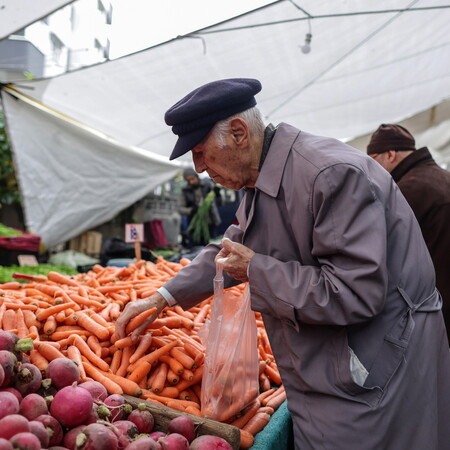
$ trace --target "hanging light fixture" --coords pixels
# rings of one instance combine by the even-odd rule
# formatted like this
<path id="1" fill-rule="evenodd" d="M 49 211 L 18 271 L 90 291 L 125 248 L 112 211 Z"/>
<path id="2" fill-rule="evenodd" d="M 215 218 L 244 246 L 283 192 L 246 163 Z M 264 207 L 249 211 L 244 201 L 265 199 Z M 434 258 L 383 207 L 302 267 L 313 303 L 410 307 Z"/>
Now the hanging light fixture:
<path id="1" fill-rule="evenodd" d="M 307 54 L 311 51 L 311 43 L 312 35 L 309 31 L 306 35 L 305 40 L 305 44 L 300 47 L 302 52 L 302 53 Z"/>
<path id="2" fill-rule="evenodd" d="M 304 45 L 300 46 L 302 53 L 306 54 L 310 53 L 311 49 L 312 32 L 311 27 L 310 19 L 308 17 L 308 32 L 306 33 Z"/>

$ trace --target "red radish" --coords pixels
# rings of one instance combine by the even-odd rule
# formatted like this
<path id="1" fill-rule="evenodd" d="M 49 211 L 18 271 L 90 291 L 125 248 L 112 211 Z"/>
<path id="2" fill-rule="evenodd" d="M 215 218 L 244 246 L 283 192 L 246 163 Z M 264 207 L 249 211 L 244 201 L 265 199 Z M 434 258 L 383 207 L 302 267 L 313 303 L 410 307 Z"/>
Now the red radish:
<path id="1" fill-rule="evenodd" d="M 24 417 L 18 414 L 12 414 L 5 417 L 0 420 L 0 437 L 2 438 L 9 439 L 13 436 L 19 433 L 24 432 L 29 432 L 29 424 L 28 420 Z"/>
<path id="2" fill-rule="evenodd" d="M 0 450 L 13 450 L 13 448 L 12 444 L 8 440 L 1 438 L 0 439 Z"/>
<path id="3" fill-rule="evenodd" d="M 85 425 L 91 424 L 92 423 L 96 423 L 100 418 L 98 411 L 99 406 L 95 403 L 92 405 L 91 412 L 88 417 L 83 423 Z"/>
<path id="4" fill-rule="evenodd" d="M 110 420 L 113 422 L 122 418 L 124 414 L 124 410 L 125 400 L 123 396 L 119 394 L 112 394 L 105 399 L 103 403 L 107 406 L 111 413 Z"/>
<path id="5" fill-rule="evenodd" d="M 129 415 L 127 419 L 132 422 L 136 425 L 140 433 L 144 433 L 146 434 L 151 433 L 154 427 L 154 418 L 150 411 L 146 410 L 139 409 L 139 406 L 138 409 L 133 410 Z"/>
<path id="6" fill-rule="evenodd" d="M 150 437 L 141 437 L 133 441 L 126 447 L 125 446 L 125 450 L 158 450 L 162 447 Z"/>
<path id="7" fill-rule="evenodd" d="M 34 393 L 39 390 L 42 380 L 42 376 L 41 371 L 33 364 L 29 363 L 21 364 L 18 372 L 15 378 L 14 384 L 14 388 L 20 392 L 23 397 L 31 393 Z"/>
<path id="8" fill-rule="evenodd" d="M 168 433 L 177 433 L 183 435 L 187 439 L 189 443 L 195 438 L 195 426 L 193 420 L 189 417 L 185 415 L 181 415 L 172 419 L 171 419 L 168 425 Z"/>
<path id="9" fill-rule="evenodd" d="M 100 383 L 96 381 L 92 380 L 93 381 L 86 381 L 82 383 L 81 382 L 78 386 L 87 390 L 91 393 L 92 396 L 94 401 L 97 402 L 103 401 L 107 398 L 108 394 L 108 392 L 104 386 Z"/>
<path id="10" fill-rule="evenodd" d="M 93 402 L 92 397 L 88 391 L 79 387 L 74 384 L 73 386 L 66 386 L 57 392 L 50 406 L 50 413 L 55 418 L 65 427 L 72 428 L 85 422 L 91 414 Z"/>
<path id="11" fill-rule="evenodd" d="M 0 387 L 9 387 L 14 375 L 17 368 L 18 362 L 17 357 L 12 352 L 5 350 L 0 350 L 0 364 L 4 371 L 4 378 L 2 383 Z"/>
<path id="12" fill-rule="evenodd" d="M 161 431 L 154 431 L 149 434 L 149 435 L 151 438 L 157 442 L 159 439 L 164 437 L 168 434 Z"/>
<path id="13" fill-rule="evenodd" d="M 79 433 L 76 439 L 76 450 L 118 450 L 118 438 L 112 429 L 102 424 L 96 423 L 98 424 L 93 424 L 87 425 L 81 433 Z"/>
<path id="14" fill-rule="evenodd" d="M 190 445 L 190 450 L 233 450 L 233 447 L 224 439 L 220 437 L 212 435 L 201 435 L 192 441 Z"/>
<path id="15" fill-rule="evenodd" d="M 16 397 L 20 404 L 23 398 L 23 397 L 17 389 L 10 387 L 6 388 L 2 388 L 1 387 L 0 392 L 9 392 L 13 394 Z"/>
<path id="16" fill-rule="evenodd" d="M 43 423 L 36 421 L 33 420 L 29 422 L 29 424 L 30 432 L 36 435 L 38 438 L 41 444 L 42 448 L 48 448 L 50 437 L 48 432 Z"/>
<path id="17" fill-rule="evenodd" d="M 42 423 L 48 432 L 50 437 L 49 446 L 55 446 L 61 443 L 63 436 L 63 430 L 60 424 L 57 419 L 48 414 L 39 416 L 34 420 Z"/>
<path id="18" fill-rule="evenodd" d="M 158 439 L 158 442 L 161 446 L 162 450 L 189 450 L 189 443 L 187 439 L 182 435 L 178 433 L 171 433 L 162 438 Z"/>
<path id="19" fill-rule="evenodd" d="M 40 395 L 35 393 L 31 393 L 24 397 L 20 405 L 19 413 L 25 417 L 29 420 L 32 420 L 39 416 L 43 414 L 48 414 L 48 410 L 47 401 Z"/>
<path id="20" fill-rule="evenodd" d="M 79 434 L 83 431 L 86 426 L 87 425 L 80 425 L 70 430 L 64 435 L 63 442 L 64 447 L 70 450 L 74 450 L 76 445 L 76 439 L 78 435 Z"/>
<path id="21" fill-rule="evenodd" d="M 3 383 L 5 378 L 5 372 L 2 366 L 0 364 L 0 387 Z"/>
<path id="22" fill-rule="evenodd" d="M 75 382 L 79 383 L 80 379 L 80 372 L 76 363 L 72 360 L 68 358 L 57 358 L 51 361 L 50 361 L 45 371 L 45 377 L 51 379 L 52 383 L 56 388 L 60 389 L 67 386 L 71 385 Z"/>
<path id="23" fill-rule="evenodd" d="M 13 393 L 7 392 L 0 392 L 0 420 L 6 416 L 13 414 L 17 414 L 19 411 L 19 402 Z"/>
<path id="24" fill-rule="evenodd" d="M 41 450 L 41 444 L 37 436 L 30 432 L 23 432 L 17 434 L 10 439 L 11 444 L 12 443 L 15 450 Z"/>
<path id="25" fill-rule="evenodd" d="M 139 433 L 139 431 L 137 427 L 133 422 L 126 420 L 119 420 L 114 422 L 114 427 L 116 427 L 117 428 L 119 433 L 127 437 L 132 439 L 136 437 Z"/>
<path id="26" fill-rule="evenodd" d="M 31 338 L 20 339 L 16 334 L 2 330 L 0 330 L 0 350 L 5 350 L 14 353 L 18 360 L 21 360 L 23 352 L 28 352 L 34 348 L 33 341 Z"/>

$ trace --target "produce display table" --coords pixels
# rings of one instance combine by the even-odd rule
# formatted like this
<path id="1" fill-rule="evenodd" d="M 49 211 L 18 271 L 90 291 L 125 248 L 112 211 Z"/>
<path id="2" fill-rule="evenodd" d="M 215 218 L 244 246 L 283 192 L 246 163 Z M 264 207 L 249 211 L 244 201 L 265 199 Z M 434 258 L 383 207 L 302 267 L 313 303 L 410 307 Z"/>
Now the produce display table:
<path id="1" fill-rule="evenodd" d="M 289 412 L 287 408 L 287 401 L 285 401 L 272 416 L 269 422 L 263 430 L 255 436 L 255 440 L 253 445 L 250 450 L 290 450 L 294 448 L 293 433 L 292 420 Z"/>

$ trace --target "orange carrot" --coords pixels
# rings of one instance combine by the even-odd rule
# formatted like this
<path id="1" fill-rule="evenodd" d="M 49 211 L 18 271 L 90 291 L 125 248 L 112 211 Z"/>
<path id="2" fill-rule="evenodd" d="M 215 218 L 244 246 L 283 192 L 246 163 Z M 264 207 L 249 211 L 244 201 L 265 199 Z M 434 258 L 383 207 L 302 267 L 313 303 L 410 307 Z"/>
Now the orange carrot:
<path id="1" fill-rule="evenodd" d="M 253 446 L 254 440 L 254 436 L 250 433 L 241 429 L 240 430 L 240 448 L 241 450 L 245 450 L 249 449 Z"/>
<path id="2" fill-rule="evenodd" d="M 114 374 L 109 372 L 100 372 L 105 376 L 120 386 L 125 394 L 131 395 L 139 398 L 142 394 L 142 390 L 137 384 L 130 380 L 120 376 Z"/>
<path id="3" fill-rule="evenodd" d="M 74 303 L 62 303 L 57 305 L 56 305 L 48 307 L 49 308 L 39 310 L 36 314 L 36 319 L 39 321 L 43 321 L 47 319 L 49 317 L 59 312 L 67 309 L 72 307 Z"/>
<path id="4" fill-rule="evenodd" d="M 117 370 L 119 369 L 123 352 L 124 351 L 121 350 L 117 351 L 113 354 L 112 359 L 110 366 L 110 369 L 111 373 L 116 374 Z"/>
<path id="5" fill-rule="evenodd" d="M 243 428 L 248 422 L 257 412 L 259 409 L 261 405 L 259 400 L 255 399 L 244 411 L 242 415 L 241 415 L 230 423 L 230 424 L 239 428 Z"/>
<path id="6" fill-rule="evenodd" d="M 98 357 L 102 357 L 102 348 L 100 345 L 98 338 L 94 335 L 91 335 L 87 337 L 87 341 L 86 342 L 91 349 Z M 107 350 L 107 354 L 103 356 L 106 356 L 109 354 L 109 350 Z"/>
<path id="7" fill-rule="evenodd" d="M 120 339 L 119 339 L 114 342 L 114 346 L 118 348 L 118 349 L 122 349 L 126 347 L 130 347 L 134 345 L 135 343 L 130 336 L 127 336 L 127 337 Z"/>
<path id="8" fill-rule="evenodd" d="M 87 379 L 86 378 L 86 373 L 84 367 L 80 350 L 74 345 L 70 345 L 67 349 L 67 357 L 72 360 L 77 364 L 80 374 L 80 378 L 83 380 Z"/>
<path id="9" fill-rule="evenodd" d="M 155 370 L 156 372 L 155 376 L 153 379 L 151 390 L 157 394 L 161 392 L 164 388 L 166 381 L 167 377 L 168 367 L 169 367 L 167 363 L 161 362 L 163 363 L 159 364 Z"/>
<path id="10" fill-rule="evenodd" d="M 29 331 L 27 326 L 25 322 L 23 311 L 19 308 L 16 313 L 17 334 L 20 339 L 24 338 L 28 335 Z"/>
<path id="11" fill-rule="evenodd" d="M 184 368 L 182 364 L 176 359 L 171 356 L 166 354 L 159 357 L 159 360 L 168 364 L 171 369 L 177 374 L 178 374 L 182 375 L 185 369 Z"/>
<path id="12" fill-rule="evenodd" d="M 58 358 L 62 358 L 66 356 L 62 353 L 55 347 L 49 343 L 48 343 L 41 342 L 37 344 L 37 349 L 40 354 L 49 361 L 51 361 Z"/>
<path id="13" fill-rule="evenodd" d="M 64 284 L 75 287 L 78 287 L 78 283 L 77 283 L 72 279 L 59 273 L 54 271 L 50 271 L 47 275 L 48 280 L 52 281 L 58 284 Z"/>
<path id="14" fill-rule="evenodd" d="M 195 369 L 195 362 L 193 358 L 192 358 L 188 355 L 182 350 L 181 351 L 179 346 L 174 348 L 170 350 L 170 355 L 173 357 L 182 364 L 185 369 L 192 370 L 190 369 Z"/>
<path id="15" fill-rule="evenodd" d="M 286 393 L 287 392 L 283 391 L 276 396 L 272 398 L 271 398 L 266 402 L 265 406 L 267 406 L 272 407 L 275 411 L 286 399 Z"/>
<path id="16" fill-rule="evenodd" d="M 151 316 L 157 311 L 157 307 L 153 307 L 141 313 L 130 320 L 126 327 L 125 332 L 127 335 L 129 334 L 142 324 L 145 320 Z"/>
<path id="17" fill-rule="evenodd" d="M 258 412 L 250 418 L 250 419 L 242 428 L 243 430 L 248 432 L 254 436 L 255 435 L 263 429 L 268 423 L 270 419 L 270 415 L 264 412 Z"/>
<path id="18" fill-rule="evenodd" d="M 48 335 L 52 334 L 55 330 L 57 326 L 57 324 L 56 319 L 54 315 L 52 315 L 46 318 L 43 328 L 43 330 L 46 335 Z"/>
<path id="19" fill-rule="evenodd" d="M 35 311 L 39 308 L 35 305 L 31 304 L 27 304 L 11 302 L 5 302 L 6 309 L 9 310 L 18 310 L 18 309 Z"/>
<path id="20" fill-rule="evenodd" d="M 121 363 L 116 373 L 116 375 L 125 377 L 127 374 L 129 370 L 129 360 L 131 356 L 134 352 L 135 348 L 134 346 L 128 346 L 130 347 L 125 347 L 122 351 Z"/>
<path id="21" fill-rule="evenodd" d="M 89 362 L 83 361 L 83 366 L 86 373 L 88 375 L 94 380 L 99 382 L 104 385 L 107 390 L 109 394 L 123 394 L 123 389 L 115 382 L 106 376 L 105 376 L 103 372 L 95 367 L 91 364 Z"/>
<path id="22" fill-rule="evenodd" d="M 31 363 L 35 365 L 36 367 L 42 371 L 45 371 L 49 363 L 49 362 L 40 352 L 35 349 L 34 349 L 30 351 L 30 359 Z"/>
<path id="23" fill-rule="evenodd" d="M 74 344 L 79 350 L 81 354 L 85 357 L 95 366 L 104 371 L 109 371 L 109 365 L 103 360 L 96 355 L 89 347 L 86 342 L 83 341 L 80 336 L 76 335 L 74 339 Z"/>
<path id="24" fill-rule="evenodd" d="M 136 348 L 135 352 L 131 356 L 129 360 L 130 364 L 131 364 L 135 363 L 138 359 L 144 355 L 150 347 L 152 342 L 152 336 L 150 333 L 146 333 L 142 335 L 140 340 Z"/>
<path id="25" fill-rule="evenodd" d="M 170 385 L 174 385 L 178 383 L 180 378 L 178 374 L 176 374 L 169 366 L 167 373 L 167 381 Z"/>
<path id="26" fill-rule="evenodd" d="M 272 382 L 276 384 L 281 385 L 282 381 L 279 373 L 277 369 L 276 371 L 272 366 L 271 367 L 268 363 L 265 368 L 265 372 L 266 374 Z"/>
<path id="27" fill-rule="evenodd" d="M 78 313 L 77 316 L 77 323 L 82 327 L 91 332 L 101 340 L 105 340 L 109 338 L 110 334 L 108 330 L 89 317 L 86 313 Z"/>

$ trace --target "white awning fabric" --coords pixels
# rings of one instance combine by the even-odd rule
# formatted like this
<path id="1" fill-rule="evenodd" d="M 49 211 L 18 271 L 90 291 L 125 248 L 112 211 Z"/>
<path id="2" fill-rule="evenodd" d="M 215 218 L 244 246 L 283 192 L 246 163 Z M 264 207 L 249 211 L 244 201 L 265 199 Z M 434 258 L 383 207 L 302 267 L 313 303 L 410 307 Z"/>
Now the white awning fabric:
<path id="1" fill-rule="evenodd" d="M 41 1 L 19 0 L 1 0 L 0 17 L 0 40 L 7 38 L 10 35 L 22 29 L 40 19 L 45 17 L 51 13 L 74 1 L 75 0 L 49 0 Z"/>
<path id="2" fill-rule="evenodd" d="M 46 191 L 53 192 L 53 208 L 68 208 L 66 183 L 71 182 L 71 177 L 60 177 L 60 167 L 48 163 L 46 182 L 40 180 L 41 194 L 31 193 L 36 184 L 38 162 L 30 163 L 30 157 L 38 160 L 42 150 L 50 163 L 59 153 L 80 155 L 70 157 L 72 178 L 74 172 L 81 178 L 70 187 L 95 178 L 91 158 L 95 159 L 104 184 L 125 186 L 136 194 L 133 199 L 154 185 L 149 180 L 152 163 L 158 168 L 159 180 L 176 172 L 167 160 L 176 139 L 163 119 L 165 111 L 187 93 L 202 84 L 217 79 L 233 77 L 252 77 L 261 80 L 263 89 L 257 96 L 258 106 L 269 123 L 287 122 L 311 133 L 330 136 L 352 142 L 356 137 L 368 135 L 382 123 L 396 123 L 426 112 L 428 118 L 425 127 L 410 127 L 410 132 L 421 134 L 444 123 L 450 116 L 432 114 L 434 108 L 450 98 L 450 4 L 442 0 L 348 0 L 342 3 L 319 0 L 281 0 L 238 17 L 121 58 L 52 78 L 22 82 L 15 89 L 41 104 L 106 136 L 110 139 L 87 138 L 84 131 L 76 132 L 72 126 L 58 124 L 42 112 L 6 96 L 6 112 L 14 146 L 30 229 L 41 234 L 44 230 L 47 242 L 61 241 L 63 233 L 51 238 L 57 219 L 44 226 L 48 219 L 43 213 L 46 208 L 40 199 Z M 83 200 L 72 201 L 71 213 L 83 209 L 83 215 L 91 215 L 94 207 L 110 211 L 124 199 L 115 192 L 110 196 L 104 193 L 102 206 L 96 188 L 83 193 Z M 118 149 L 138 148 L 153 155 L 143 167 L 135 167 Z M 112 160 L 121 162 L 108 175 L 100 159 L 109 157 L 114 152 Z M 311 52 L 305 55 L 300 49 L 308 32 L 312 33 Z M 441 164 L 449 159 L 448 145 L 440 143 Z M 88 222 L 85 217 L 75 230 L 87 229 Z M 445 141 L 445 131 L 441 130 L 439 139 Z M 35 144 L 40 150 L 29 153 Z M 181 161 L 191 161 L 188 153 Z M 27 120 L 36 122 L 32 129 Z M 155 159 L 156 154 L 165 162 Z"/>

